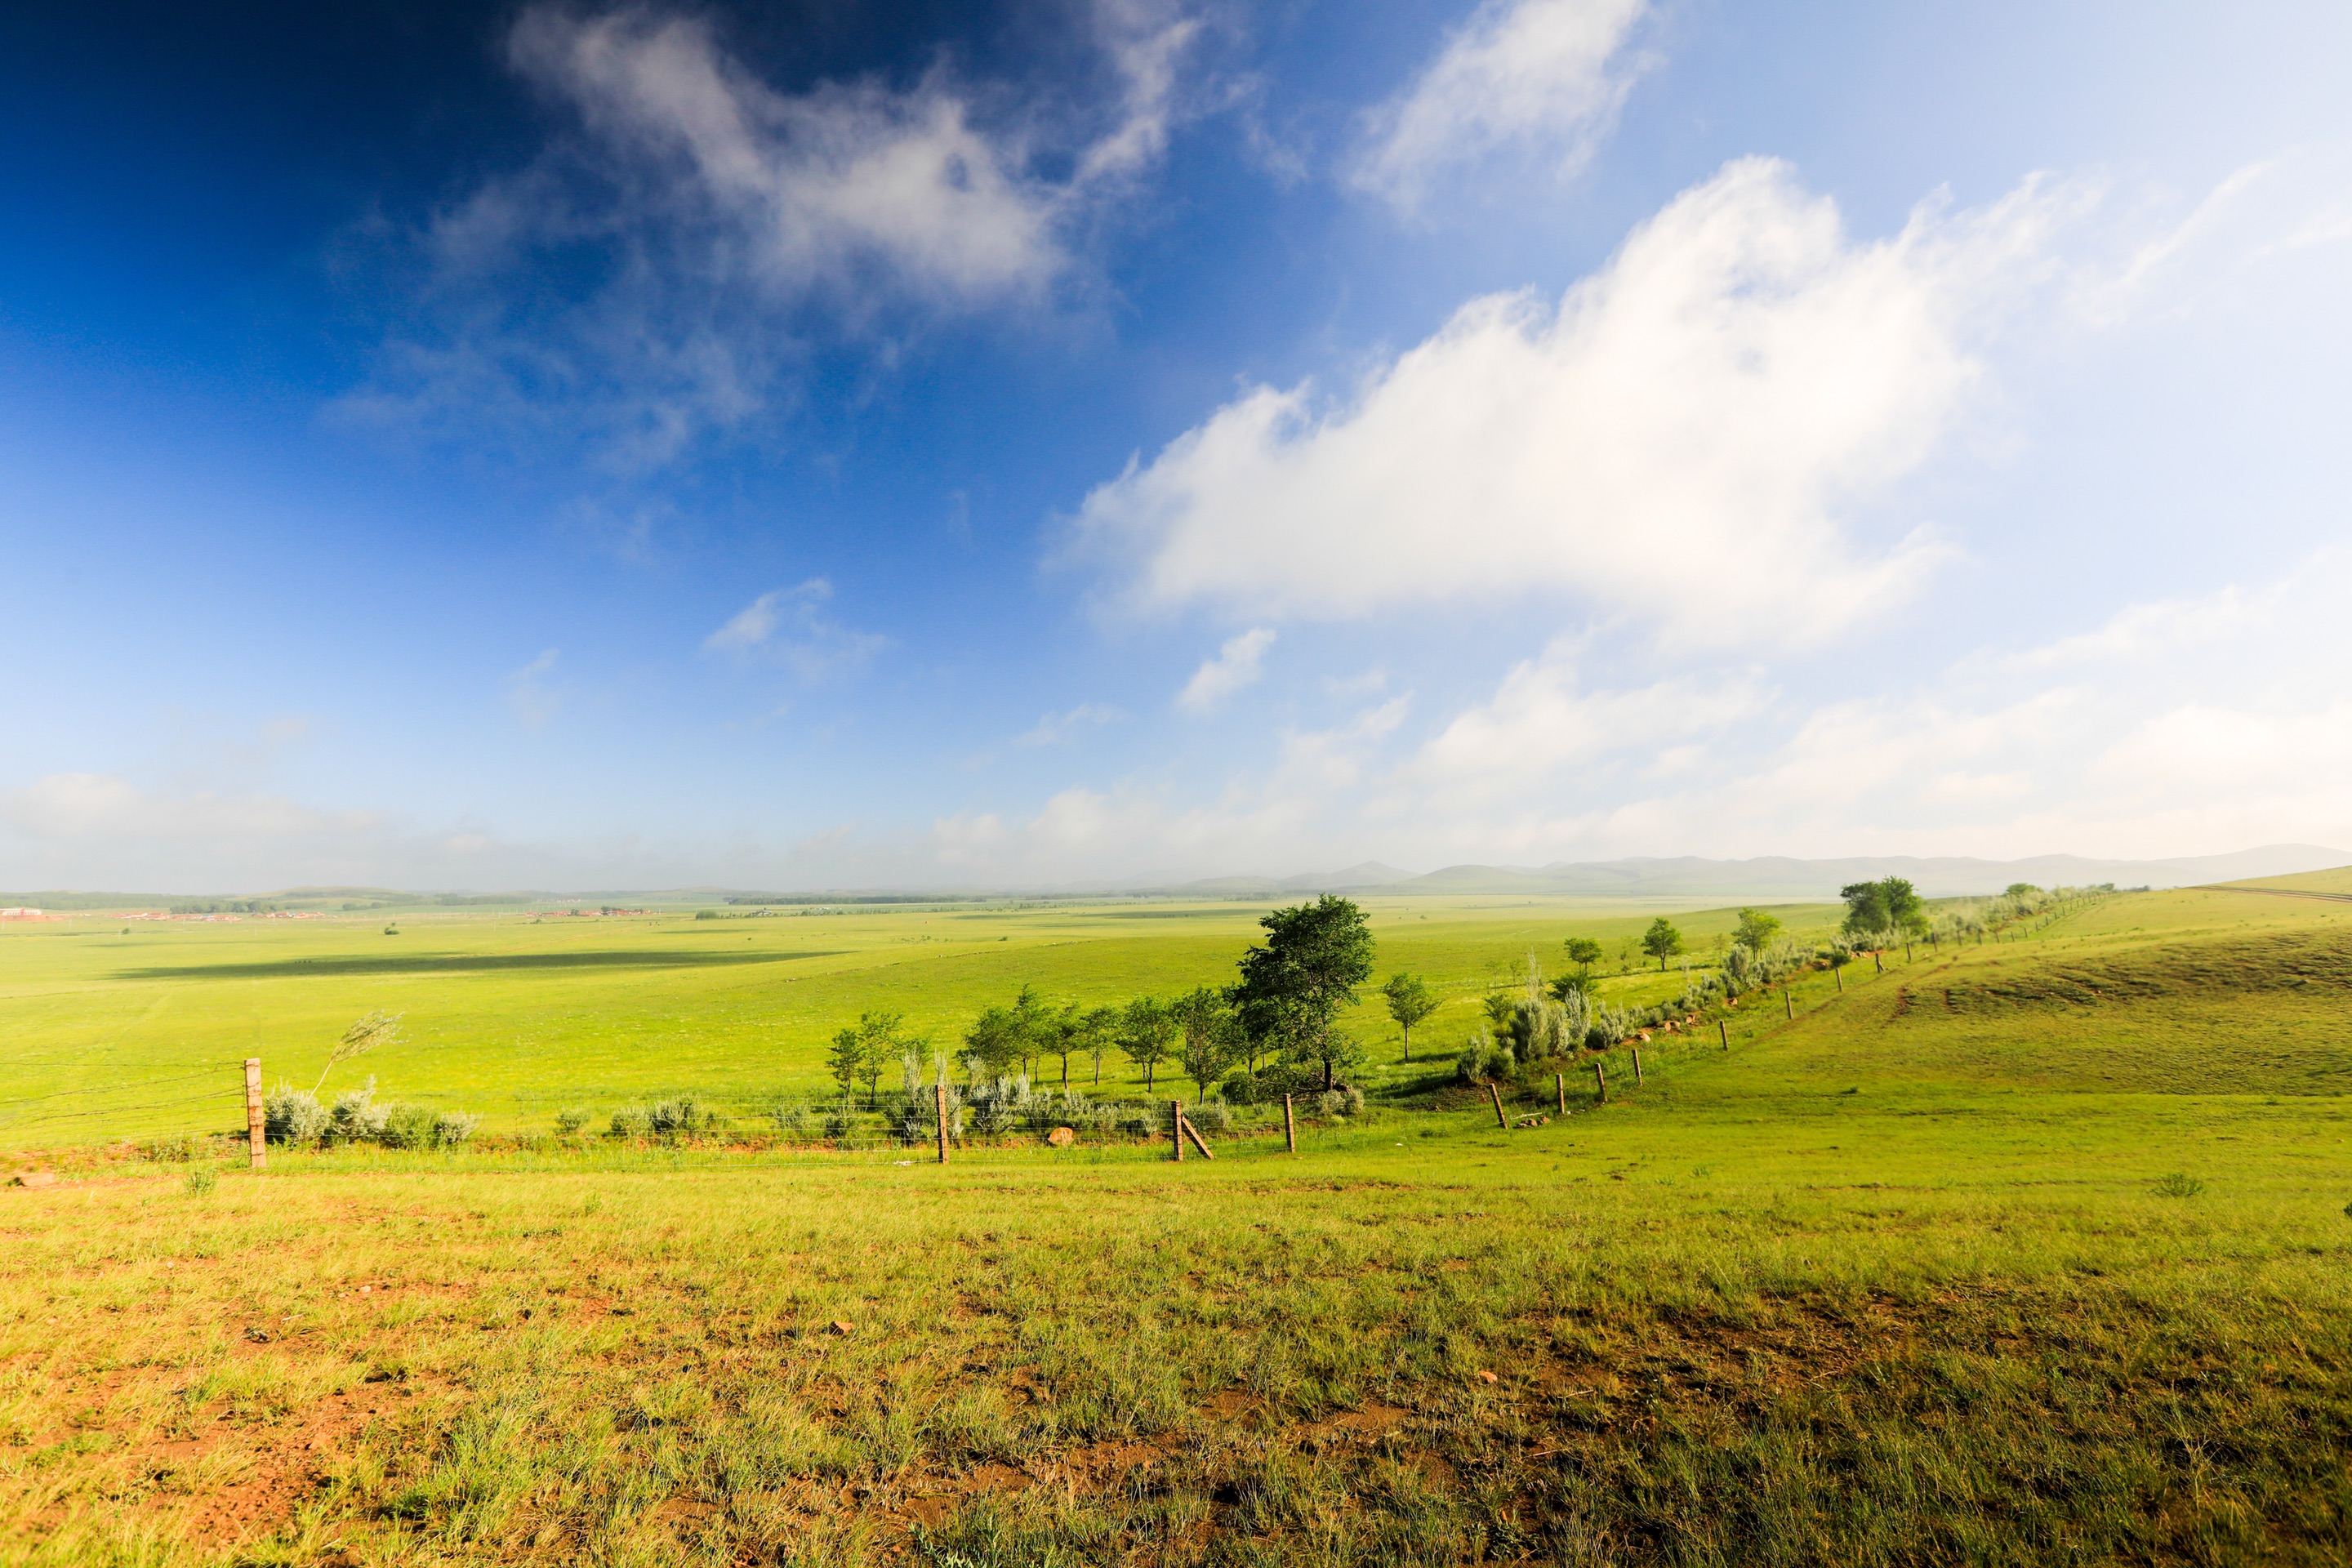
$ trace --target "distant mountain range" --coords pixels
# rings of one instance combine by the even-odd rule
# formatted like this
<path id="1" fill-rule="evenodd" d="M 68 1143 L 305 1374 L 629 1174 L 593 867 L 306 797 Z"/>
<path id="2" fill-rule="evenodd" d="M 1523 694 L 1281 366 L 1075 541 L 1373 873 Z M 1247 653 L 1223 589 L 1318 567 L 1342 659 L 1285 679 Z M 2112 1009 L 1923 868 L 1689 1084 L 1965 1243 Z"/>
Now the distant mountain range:
<path id="1" fill-rule="evenodd" d="M 314 910 L 431 906 L 457 908 L 560 900 L 613 903 L 915 902 L 933 899 L 1128 895 L 1217 899 L 1277 898 L 1318 893 L 1769 900 L 1832 900 L 1841 886 L 1900 875 L 1930 898 L 1994 893 L 2019 880 L 2046 887 L 2111 882 L 2119 887 L 2182 887 L 2352 867 L 2352 853 L 2310 845 L 2273 845 L 2224 855 L 2137 860 L 2097 859 L 2061 854 L 2012 860 L 1889 856 L 1817 859 L 1770 857 L 1742 860 L 1640 858 L 1522 868 L 1458 865 L 1419 875 L 1372 860 L 1337 870 L 1281 877 L 1232 876 L 1181 882 L 1051 889 L 818 889 L 761 894 L 711 888 L 588 892 L 422 893 L 372 887 L 297 888 L 273 893 L 218 895 Z M 163 908 L 190 895 L 53 891 L 0 895 L 0 906 L 26 905 L 58 910 Z"/>
<path id="2" fill-rule="evenodd" d="M 2018 880 L 2046 887 L 2111 882 L 2120 887 L 2177 887 L 2290 874 L 2352 864 L 2352 853 L 2309 845 L 2278 845 L 2221 855 L 2140 860 L 2098 859 L 2055 854 L 2016 860 L 1890 856 L 1812 859 L 1770 857 L 1742 860 L 1640 858 L 1592 862 L 1559 862 L 1532 869 L 1462 864 L 1418 876 L 1373 861 L 1338 871 L 1278 879 L 1224 877 L 1179 884 L 1165 891 L 1210 898 L 1303 892 L 1661 898 L 1833 899 L 1843 885 L 1891 876 L 1906 877 L 1927 897 L 1997 893 Z"/>

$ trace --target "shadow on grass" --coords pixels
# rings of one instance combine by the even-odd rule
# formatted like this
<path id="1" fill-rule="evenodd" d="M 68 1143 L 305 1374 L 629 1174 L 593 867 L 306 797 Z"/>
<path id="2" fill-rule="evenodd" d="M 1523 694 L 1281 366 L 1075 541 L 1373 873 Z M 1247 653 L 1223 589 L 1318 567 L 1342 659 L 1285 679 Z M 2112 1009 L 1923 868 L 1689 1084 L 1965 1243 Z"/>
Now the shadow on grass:
<path id="1" fill-rule="evenodd" d="M 118 970 L 113 978 L 130 980 L 237 979 L 588 970 L 637 970 L 730 967 L 835 956 L 836 951 L 761 952 L 734 953 L 678 950 L 594 950 L 562 952 L 474 955 L 424 953 L 300 958 L 267 962 L 143 967 Z"/>

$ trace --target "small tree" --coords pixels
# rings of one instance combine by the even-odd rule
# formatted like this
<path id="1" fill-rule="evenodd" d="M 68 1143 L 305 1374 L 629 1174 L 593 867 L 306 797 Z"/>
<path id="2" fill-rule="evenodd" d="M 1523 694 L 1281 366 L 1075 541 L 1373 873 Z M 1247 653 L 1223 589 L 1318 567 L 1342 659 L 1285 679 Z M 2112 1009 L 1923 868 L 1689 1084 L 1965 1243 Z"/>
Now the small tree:
<path id="1" fill-rule="evenodd" d="M 865 1046 L 863 1037 L 856 1026 L 845 1026 L 833 1037 L 827 1058 L 829 1073 L 845 1100 L 852 1093 L 865 1065 Z"/>
<path id="2" fill-rule="evenodd" d="M 1390 977 L 1381 989 L 1391 1016 L 1400 1026 L 1403 1040 L 1402 1059 L 1410 1062 L 1410 1031 L 1439 1006 L 1439 1000 L 1420 976 L 1399 972 Z"/>
<path id="3" fill-rule="evenodd" d="M 1180 1031 L 1180 1024 L 1171 1006 L 1148 994 L 1130 1000 L 1121 1016 L 1118 1045 L 1124 1054 L 1145 1071 L 1147 1094 L 1152 1091 L 1157 1065 L 1166 1058 Z"/>
<path id="4" fill-rule="evenodd" d="M 1601 962 L 1605 955 L 1605 950 L 1599 941 L 1586 937 L 1570 937 L 1563 943 L 1569 962 L 1577 966 L 1580 976 L 1589 979 L 1593 967 Z"/>
<path id="5" fill-rule="evenodd" d="M 904 1014 L 885 1010 L 870 1010 L 861 1015 L 856 1029 L 860 1049 L 856 1077 L 863 1079 L 867 1087 L 869 1110 L 878 1104 L 878 1079 L 888 1063 L 903 1055 L 907 1045 L 901 1038 Z"/>
<path id="6" fill-rule="evenodd" d="M 1012 1010 L 998 1005 L 985 1008 L 964 1038 L 969 1056 L 979 1064 L 983 1074 L 992 1079 L 1008 1074 L 1014 1063 L 1020 1060 L 1024 1051 L 1024 1021 Z"/>
<path id="7" fill-rule="evenodd" d="M 1187 1077 L 1193 1080 L 1202 1097 L 1205 1098 L 1209 1087 L 1236 1058 L 1240 1034 L 1224 993 L 1209 987 L 1201 987 L 1174 1003 L 1172 1010 L 1181 1033 L 1181 1061 Z"/>
<path id="8" fill-rule="evenodd" d="M 400 1037 L 399 1025 L 403 1015 L 391 1015 L 378 1010 L 362 1016 L 349 1026 L 334 1047 L 311 1092 L 315 1095 L 336 1066 L 368 1053 L 379 1046 L 395 1043 Z"/>
<path id="9" fill-rule="evenodd" d="M 1743 908 L 1738 911 L 1734 941 L 1759 956 L 1769 947 L 1782 926 L 1779 919 L 1761 910 L 1750 908 Z"/>
<path id="10" fill-rule="evenodd" d="M 1664 916 L 1655 919 L 1641 939 L 1642 951 L 1658 959 L 1660 972 L 1664 973 L 1667 960 L 1684 951 L 1684 940 L 1678 930 Z"/>
<path id="11" fill-rule="evenodd" d="M 1048 1048 L 1059 1058 L 1061 1065 L 1061 1087 L 1066 1093 L 1069 1084 L 1069 1063 L 1071 1055 L 1080 1047 L 1085 1033 L 1085 1019 L 1075 1003 L 1066 1005 L 1046 1020 L 1046 1040 Z"/>
<path id="12" fill-rule="evenodd" d="M 1118 1009 L 1105 1005 L 1087 1010 L 1081 1020 L 1083 1047 L 1092 1058 L 1093 1085 L 1099 1087 L 1103 1057 L 1117 1037 L 1121 1016 Z"/>

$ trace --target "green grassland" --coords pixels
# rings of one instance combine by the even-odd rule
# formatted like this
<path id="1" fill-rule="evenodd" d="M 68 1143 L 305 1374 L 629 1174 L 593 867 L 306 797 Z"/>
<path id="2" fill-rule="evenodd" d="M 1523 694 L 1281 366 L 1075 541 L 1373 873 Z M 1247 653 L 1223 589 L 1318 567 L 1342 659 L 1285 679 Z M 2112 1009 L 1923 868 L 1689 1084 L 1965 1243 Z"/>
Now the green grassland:
<path id="1" fill-rule="evenodd" d="M 1614 1058 L 1611 1099 L 1520 1131 L 1402 1075 L 1361 1121 L 1310 1123 L 1295 1158 L 1270 1138 L 1219 1139 L 1213 1163 L 1119 1141 L 972 1148 L 943 1168 L 902 1152 L 539 1143 L 460 1152 L 273 1154 L 268 1173 L 123 1161 L 73 1164 L 59 1186 L 0 1193 L 0 1561 L 37 1563 L 2342 1563 L 2352 1542 L 2352 907 L 2287 891 L 2118 895 L 2008 940 L 1863 964 L 1730 1009 L 1724 1034 L 1653 1040 L 1640 1089 Z M 266 1019 L 279 1055 L 376 1005 L 446 1019 L 433 1047 L 402 1064 L 497 1093 L 504 1073 L 625 1077 L 627 1040 L 694 1040 L 701 1070 L 801 1075 L 829 1016 L 890 994 L 934 1026 L 1023 979 L 1085 999 L 1216 978 L 1249 929 L 1248 910 L 1099 918 L 1044 909 L 925 923 L 921 913 L 571 930 L 421 923 L 372 948 L 355 931 L 175 930 L 127 950 L 93 938 L 8 937 L 7 1017 L 58 1058 L 103 1040 L 151 1065 L 244 1050 Z M 1414 906 L 1377 909 L 1383 965 L 1423 969 L 1465 999 L 1592 911 Z M 301 957 L 717 952 L 839 957 L 302 974 L 259 967 Z M 603 1044 L 563 1055 L 565 1019 L 601 1026 Z"/>
<path id="2" fill-rule="evenodd" d="M 404 1014 L 404 1041 L 342 1071 L 329 1089 L 375 1075 L 388 1096 L 483 1113 L 489 1129 L 541 1128 L 564 1104 L 600 1107 L 694 1091 L 751 1114 L 779 1096 L 822 1092 L 825 1040 L 866 1007 L 902 1009 L 910 1029 L 951 1050 L 982 1006 L 1009 1001 L 1024 983 L 1055 1001 L 1095 1005 L 1230 982 L 1263 908 L 1228 903 L 938 909 L 878 907 L 820 915 L 567 918 L 435 912 L 360 918 L 289 921 L 118 923 L 83 916 L 65 924 L 0 929 L 0 1148 L 242 1125 L 241 1060 L 257 1055 L 271 1081 L 314 1082 L 342 1028 L 373 1009 Z M 1477 1000 L 1533 952 L 1553 969 L 1568 934 L 1596 936 L 1616 955 L 1654 916 L 1586 904 L 1400 900 L 1369 904 L 1381 969 L 1423 973 L 1450 1001 L 1418 1031 L 1426 1044 L 1456 1046 L 1475 1019 Z M 1370 997 L 1350 1022 L 1381 1066 L 1396 1057 L 1397 1029 Z M 1612 1001 L 1645 1004 L 1680 989 L 1680 967 L 1669 977 L 1638 972 L 1605 983 Z M 1676 916 L 1702 960 L 1733 923 L 1733 910 Z M 1140 1097 L 1142 1077 L 1114 1052 L 1106 1059 L 1103 1093 Z M 1829 909 L 1782 908 L 1791 928 L 1828 927 Z"/>

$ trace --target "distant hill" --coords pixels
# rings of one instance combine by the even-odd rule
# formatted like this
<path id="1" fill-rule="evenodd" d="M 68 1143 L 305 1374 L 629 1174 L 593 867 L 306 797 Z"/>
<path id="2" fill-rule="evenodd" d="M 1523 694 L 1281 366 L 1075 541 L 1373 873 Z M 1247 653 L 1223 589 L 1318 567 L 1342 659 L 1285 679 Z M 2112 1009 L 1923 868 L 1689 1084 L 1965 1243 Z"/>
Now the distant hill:
<path id="1" fill-rule="evenodd" d="M 2315 896 L 2352 899 L 2352 866 L 2341 866 L 2312 872 L 2252 879 L 2217 884 L 2221 887 L 2255 891 L 2296 893 Z"/>
<path id="2" fill-rule="evenodd" d="M 1382 879 L 1349 881 L 1345 871 L 1323 878 L 1219 879 L 1169 889 L 1207 896 L 1296 890 L 1377 891 L 1392 894 L 1613 897 L 1707 897 L 1801 900 L 1833 899 L 1845 884 L 1891 876 L 1906 877 L 1927 897 L 1996 893 L 2018 880 L 2046 887 L 2111 882 L 2120 886 L 2180 887 L 2352 866 L 2352 853 L 2314 846 L 2286 844 L 2221 855 L 2141 860 L 2096 859 L 2063 854 L 2003 861 L 1965 858 L 1867 857 L 1820 859 L 1771 857 L 1743 860 L 1641 858 L 1593 862 L 1563 862 L 1528 869 L 1465 864 L 1410 877 L 1380 866 Z"/>

